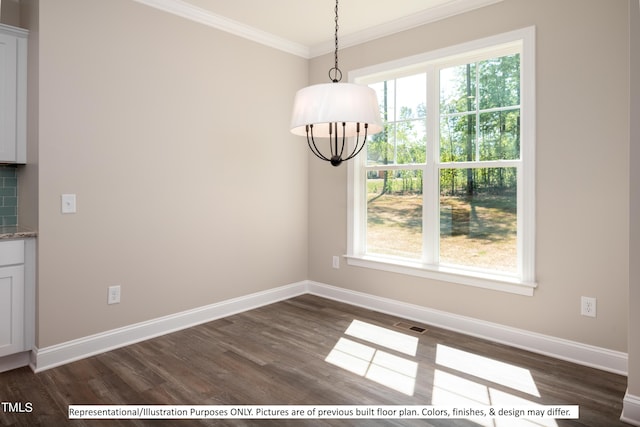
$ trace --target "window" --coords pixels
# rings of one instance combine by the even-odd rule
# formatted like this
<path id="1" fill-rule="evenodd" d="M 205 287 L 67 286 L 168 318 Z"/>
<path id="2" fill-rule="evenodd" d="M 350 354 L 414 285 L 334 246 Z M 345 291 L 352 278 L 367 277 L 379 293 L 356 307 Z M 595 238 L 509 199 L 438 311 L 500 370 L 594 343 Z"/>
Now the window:
<path id="1" fill-rule="evenodd" d="M 369 139 L 365 153 L 349 164 L 349 235 L 348 262 L 352 264 L 528 295 L 532 295 L 534 287 L 534 159 L 534 28 L 528 28 L 439 51 L 350 73 L 350 80 L 375 88 L 385 130 Z"/>

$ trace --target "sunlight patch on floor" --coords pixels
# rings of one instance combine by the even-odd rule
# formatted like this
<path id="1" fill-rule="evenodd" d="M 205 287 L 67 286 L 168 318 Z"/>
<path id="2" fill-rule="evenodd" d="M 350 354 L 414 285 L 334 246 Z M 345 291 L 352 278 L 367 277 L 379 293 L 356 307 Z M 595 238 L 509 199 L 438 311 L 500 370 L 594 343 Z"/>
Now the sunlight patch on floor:
<path id="1" fill-rule="evenodd" d="M 543 406 L 534 399 L 541 397 L 529 370 L 485 357 L 439 344 L 437 347 L 436 364 L 445 369 L 435 369 L 434 376 L 432 398 L 432 405 L 453 406 L 461 407 L 470 406 L 498 406 L 506 408 L 529 407 Z M 490 419 L 468 418 L 480 426 L 491 427 L 510 427 L 515 426 L 538 427 L 558 427 L 555 419 L 537 419 L 503 418 Z M 532 397 L 530 398 L 521 397 L 522 393 Z"/>
<path id="2" fill-rule="evenodd" d="M 326 361 L 360 376 L 365 376 L 375 353 L 375 349 L 369 346 L 364 345 L 345 338 L 340 338 L 325 360 Z"/>
<path id="3" fill-rule="evenodd" d="M 408 395 L 413 395 L 414 391 L 418 367 L 419 363 L 372 346 L 363 344 L 342 336 L 338 341 L 325 360 L 327 362 L 373 381 L 384 386 Z M 344 334 L 403 354 L 415 356 L 417 351 L 418 338 L 356 320 L 354 320 Z"/>
<path id="4" fill-rule="evenodd" d="M 417 354 L 418 338 L 402 333 L 381 327 L 357 320 L 353 320 L 345 332 L 345 334 L 406 354 L 413 357 Z"/>
<path id="5" fill-rule="evenodd" d="M 467 352 L 443 345 L 437 344 L 436 364 L 469 374 L 528 394 L 536 397 L 540 397 L 537 387 L 529 370 L 482 356 Z"/>

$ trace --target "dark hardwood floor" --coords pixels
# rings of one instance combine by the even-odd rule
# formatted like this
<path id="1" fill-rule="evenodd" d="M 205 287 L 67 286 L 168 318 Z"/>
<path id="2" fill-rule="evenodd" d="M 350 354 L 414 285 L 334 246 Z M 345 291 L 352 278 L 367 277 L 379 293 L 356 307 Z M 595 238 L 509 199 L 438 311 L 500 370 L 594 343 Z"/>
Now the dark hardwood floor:
<path id="1" fill-rule="evenodd" d="M 12 413 L 0 411 L 0 424 L 4 426 L 142 426 L 151 425 L 182 426 L 216 425 L 245 426 L 342 425 L 499 426 L 525 425 L 590 426 L 626 426 L 619 421 L 626 384 L 625 377 L 561 361 L 426 325 L 424 334 L 397 328 L 394 324 L 402 319 L 310 295 L 298 297 L 119 349 L 36 374 L 25 367 L 0 374 L 0 401 L 31 403 L 32 413 Z M 580 419 L 528 423 L 523 419 L 481 420 L 452 419 L 404 420 L 229 420 L 67 420 L 68 404 L 227 405 L 476 405 L 487 404 L 508 406 L 525 404 L 580 405 Z M 379 366 L 394 367 L 389 372 Z M 359 353 L 358 359 L 348 355 Z"/>

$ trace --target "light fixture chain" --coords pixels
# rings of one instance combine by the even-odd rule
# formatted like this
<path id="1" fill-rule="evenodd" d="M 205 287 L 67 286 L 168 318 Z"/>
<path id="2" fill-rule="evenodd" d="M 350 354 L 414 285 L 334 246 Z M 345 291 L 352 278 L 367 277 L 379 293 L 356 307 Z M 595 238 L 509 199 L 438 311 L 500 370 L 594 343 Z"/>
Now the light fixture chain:
<path id="1" fill-rule="evenodd" d="M 339 82 L 342 78 L 342 73 L 338 66 L 338 52 L 339 48 L 338 39 L 338 32 L 339 28 L 338 19 L 338 0 L 336 0 L 335 13 L 335 46 L 334 61 L 335 59 L 334 67 L 329 70 L 329 76 L 331 80 L 335 83 Z"/>
<path id="2" fill-rule="evenodd" d="M 335 69 L 337 70 L 339 69 L 338 64 L 338 32 L 339 28 L 338 19 L 338 0 L 336 0 L 335 13 L 335 52 L 334 56 L 335 60 Z"/>

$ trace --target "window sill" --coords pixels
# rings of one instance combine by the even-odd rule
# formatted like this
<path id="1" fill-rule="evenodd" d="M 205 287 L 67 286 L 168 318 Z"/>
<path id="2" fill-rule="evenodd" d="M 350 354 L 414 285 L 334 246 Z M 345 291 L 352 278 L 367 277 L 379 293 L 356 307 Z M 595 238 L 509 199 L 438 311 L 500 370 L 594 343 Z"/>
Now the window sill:
<path id="1" fill-rule="evenodd" d="M 348 265 L 374 269 L 454 283 L 527 296 L 533 296 L 537 283 L 523 282 L 513 277 L 467 270 L 458 269 L 450 267 L 434 266 L 398 259 L 367 256 L 345 255 Z"/>

